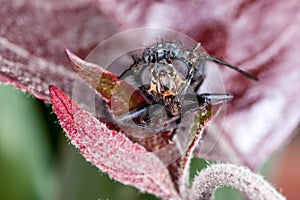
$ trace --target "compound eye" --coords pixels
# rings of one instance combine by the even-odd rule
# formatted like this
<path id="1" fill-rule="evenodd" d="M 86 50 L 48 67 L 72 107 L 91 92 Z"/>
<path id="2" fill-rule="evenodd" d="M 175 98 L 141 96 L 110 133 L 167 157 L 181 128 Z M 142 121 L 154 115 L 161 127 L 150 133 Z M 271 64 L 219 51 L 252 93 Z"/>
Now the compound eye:
<path id="1" fill-rule="evenodd" d="M 178 75 L 182 80 L 186 80 L 188 76 L 189 70 L 187 63 L 183 61 L 178 59 L 174 59 L 173 61 L 172 59 L 172 64 Z"/>

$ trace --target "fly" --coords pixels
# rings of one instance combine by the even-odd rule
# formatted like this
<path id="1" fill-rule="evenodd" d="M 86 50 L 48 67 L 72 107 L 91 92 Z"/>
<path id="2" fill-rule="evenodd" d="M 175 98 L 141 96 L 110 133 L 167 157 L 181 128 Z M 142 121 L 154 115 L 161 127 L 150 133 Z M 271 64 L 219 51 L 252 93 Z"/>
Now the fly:
<path id="1" fill-rule="evenodd" d="M 240 73 L 246 77 L 253 80 L 258 80 L 255 76 L 236 67 L 228 63 L 201 50 L 199 42 L 193 49 L 185 48 L 178 44 L 170 42 L 162 42 L 146 48 L 141 54 L 133 56 L 134 63 L 125 71 L 120 76 L 121 80 L 130 78 L 134 80 L 134 85 L 138 88 L 149 103 L 143 107 L 125 114 L 119 117 L 119 121 L 125 123 L 128 121 L 134 121 L 137 126 L 147 129 L 159 132 L 163 131 L 172 130 L 171 139 L 174 135 L 181 122 L 181 118 L 190 113 L 204 109 L 208 105 L 219 105 L 232 99 L 233 95 L 229 93 L 222 94 L 218 93 L 206 93 L 198 94 L 197 92 L 205 79 L 205 62 L 209 61 L 226 66 Z M 162 118 L 162 113 L 165 113 L 166 119 L 160 120 L 162 124 L 152 123 Z"/>

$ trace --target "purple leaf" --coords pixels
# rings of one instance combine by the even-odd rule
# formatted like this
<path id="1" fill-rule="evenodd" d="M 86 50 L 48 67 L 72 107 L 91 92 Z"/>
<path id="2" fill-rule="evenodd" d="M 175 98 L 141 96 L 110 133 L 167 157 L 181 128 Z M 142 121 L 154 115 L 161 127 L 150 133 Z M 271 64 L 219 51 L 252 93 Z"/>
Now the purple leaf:
<path id="1" fill-rule="evenodd" d="M 124 134 L 131 140 L 140 144 L 147 150 L 157 156 L 160 160 L 165 165 L 169 172 L 175 187 L 177 191 L 181 191 L 183 195 L 184 191 L 188 188 L 189 180 L 189 166 L 192 153 L 202 137 L 203 130 L 208 122 L 211 118 L 213 110 L 209 104 L 205 111 L 201 110 L 194 117 L 194 122 L 189 124 L 193 124 L 191 130 L 187 130 L 176 134 L 181 136 L 173 143 L 169 143 L 169 138 L 172 131 L 164 131 L 154 134 L 153 131 L 148 132 L 141 128 L 131 129 L 123 129 L 114 125 L 110 127 L 116 130 L 123 130 Z M 75 71 L 77 71 L 81 78 L 84 80 L 104 98 L 110 112 L 115 120 L 119 114 L 124 114 L 129 111 L 146 105 L 147 103 L 142 94 L 127 83 L 119 78 L 114 74 L 95 64 L 84 61 L 68 50 L 65 51 Z M 178 146 L 185 146 L 185 149 L 180 151 Z M 137 132 L 138 137 L 133 136 L 131 132 Z M 117 108 L 111 106 L 112 103 L 117 104 Z M 85 95 L 84 91 L 79 94 Z M 74 126 L 71 123 L 70 126 Z"/>
<path id="2" fill-rule="evenodd" d="M 6 1 L 2 0 L 0 11 L 1 18 L 0 45 L 0 81 L 9 82 L 17 87 L 32 93 L 39 98 L 50 102 L 48 84 L 54 84 L 70 95 L 75 74 L 67 62 L 62 47 L 67 47 L 73 50 L 82 57 L 88 53 L 96 44 L 116 31 L 115 23 L 121 29 L 147 26 L 169 28 L 185 33 L 201 43 L 204 48 L 211 54 L 222 58 L 246 70 L 250 70 L 260 78 L 260 82 L 252 82 L 229 70 L 223 70 L 224 80 L 227 91 L 235 95 L 235 99 L 228 105 L 226 121 L 221 137 L 208 156 L 198 148 L 195 152 L 196 156 L 222 160 L 226 160 L 247 165 L 253 168 L 257 167 L 276 149 L 293 136 L 294 130 L 299 124 L 300 120 L 299 113 L 300 85 L 296 84 L 299 80 L 300 75 L 298 54 L 300 37 L 299 5 L 297 0 L 287 1 L 255 1 L 245 0 L 224 2 L 219 0 L 181 2 L 183 1 L 103 1 L 99 0 L 75 1 L 34 1 L 24 0 Z M 204 144 L 215 144 L 218 133 L 210 132 Z M 223 127 L 223 122 L 216 121 L 219 127 Z"/>
<path id="3" fill-rule="evenodd" d="M 188 186 L 188 179 L 186 183 L 179 179 L 179 186 L 180 193 L 178 194 L 175 188 L 168 170 L 167 166 L 157 157 L 155 153 L 147 151 L 144 147 L 137 143 L 133 143 L 124 133 L 109 129 L 106 125 L 93 116 L 88 112 L 82 109 L 64 93 L 54 86 L 49 86 L 50 95 L 54 110 L 58 117 L 60 122 L 72 144 L 76 146 L 84 157 L 90 162 L 101 170 L 107 173 L 113 178 L 123 183 L 137 187 L 141 191 L 149 192 L 164 199 L 209 199 L 216 188 L 222 185 L 227 185 L 232 186 L 243 192 L 251 199 L 284 199 L 284 197 L 258 175 L 254 174 L 248 169 L 229 164 L 218 164 L 210 166 L 199 174 L 194 181 L 192 189 Z M 203 121 L 199 122 L 200 129 L 184 156 L 182 172 L 189 161 L 192 151 L 200 138 L 208 118 L 203 116 Z"/>
<path id="4" fill-rule="evenodd" d="M 300 50 L 299 44 L 300 40 L 300 17 L 299 12 L 300 8 L 296 1 L 291 1 L 287 3 L 283 1 L 278 1 L 275 3 L 270 1 L 266 2 L 245 3 L 240 5 L 233 16 L 233 23 L 229 24 L 228 35 L 229 35 L 228 44 L 226 49 L 227 59 L 248 70 L 252 70 L 261 80 L 257 83 L 251 82 L 231 73 L 225 73 L 225 82 L 227 90 L 233 93 L 236 99 L 229 104 L 222 142 L 227 144 L 238 157 L 238 161 L 253 168 L 258 166 L 272 153 L 291 137 L 291 135 L 300 123 L 300 117 L 299 113 L 300 89 L 299 85 L 290 85 L 300 79 L 300 70 L 297 66 L 300 61 L 297 55 Z M 221 148 L 225 151 L 228 148 Z"/>
<path id="5" fill-rule="evenodd" d="M 82 109 L 60 90 L 54 86 L 50 86 L 50 95 L 54 110 L 58 116 L 60 122 L 72 144 L 74 144 L 80 151 L 83 156 L 90 162 L 101 170 L 107 173 L 113 178 L 123 183 L 132 185 L 143 191 L 149 192 L 165 199 L 180 199 L 174 188 L 171 178 L 167 169 L 154 154 L 149 152 L 142 146 L 129 140 L 123 133 L 111 130 L 103 123 L 100 122 L 86 111 Z"/>
<path id="6" fill-rule="evenodd" d="M 71 93 L 73 79 L 75 74 L 68 63 L 64 53 L 64 46 L 74 49 L 81 54 L 86 54 L 98 43 L 116 30 L 114 26 L 90 1 L 82 1 L 76 0 L 71 2 L 66 0 L 60 1 L 34 1 L 26 0 L 2 1 L 0 10 L 1 22 L 0 41 L 0 81 L 5 82 L 9 82 L 19 88 L 32 93 L 37 97 L 50 102 L 48 88 L 49 84 L 55 84 L 69 94 Z"/>
<path id="7" fill-rule="evenodd" d="M 299 2 L 295 0 L 287 2 L 283 0 L 275 1 L 255 1 L 245 0 L 224 2 L 219 0 L 209 1 L 192 1 L 188 3 L 180 1 L 153 1 L 149 2 L 123 1 L 112 1 L 108 4 L 104 1 L 98 0 L 98 7 L 124 29 L 133 27 L 148 26 L 171 28 L 187 34 L 200 42 L 205 49 L 211 54 L 222 58 L 240 67 L 245 70 L 249 70 L 259 77 L 260 82 L 253 82 L 229 70 L 224 70 L 224 80 L 227 91 L 233 93 L 235 98 L 229 105 L 221 138 L 209 155 L 204 154 L 200 149 L 196 150 L 195 154 L 201 157 L 205 156 L 214 159 L 228 160 L 232 162 L 241 163 L 254 168 L 258 167 L 265 159 L 291 137 L 300 122 L 300 116 L 298 112 L 300 108 L 300 85 L 295 83 L 299 82 L 300 74 L 299 64 L 300 38 L 300 9 Z M 218 137 L 218 133 L 209 133 L 210 140 L 214 145 Z M 219 127 L 223 126 L 223 122 L 217 122 Z"/>

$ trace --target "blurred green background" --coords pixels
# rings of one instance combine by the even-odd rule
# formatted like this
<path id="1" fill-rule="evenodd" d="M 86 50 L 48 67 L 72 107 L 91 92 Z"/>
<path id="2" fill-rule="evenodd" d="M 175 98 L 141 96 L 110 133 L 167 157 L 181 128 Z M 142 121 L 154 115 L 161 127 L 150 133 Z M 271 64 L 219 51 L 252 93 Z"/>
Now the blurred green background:
<path id="1" fill-rule="evenodd" d="M 15 89 L 11 86 L 0 84 L 0 199 L 7 200 L 96 200 L 103 200 L 107 199 L 114 200 L 124 199 L 137 200 L 151 200 L 158 199 L 153 196 L 148 194 L 143 194 L 131 186 L 126 186 L 112 180 L 105 174 L 100 172 L 97 168 L 88 163 L 84 159 L 77 151 L 74 146 L 71 146 L 65 136 L 51 107 L 27 94 Z M 241 199 L 241 195 L 233 189 L 229 188 L 223 188 L 217 190 L 216 194 L 217 200 L 229 199 L 233 200 L 237 199 Z M 206 161 L 198 159 L 192 159 L 192 165 L 191 176 L 193 177 L 196 172 L 207 165 Z M 268 171 L 268 165 L 266 165 L 264 172 Z"/>

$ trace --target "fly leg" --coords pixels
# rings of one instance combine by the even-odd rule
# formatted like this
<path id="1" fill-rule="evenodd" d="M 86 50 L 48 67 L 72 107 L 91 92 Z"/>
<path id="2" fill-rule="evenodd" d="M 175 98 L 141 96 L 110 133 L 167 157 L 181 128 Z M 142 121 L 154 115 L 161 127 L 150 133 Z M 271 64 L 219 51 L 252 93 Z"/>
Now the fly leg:
<path id="1" fill-rule="evenodd" d="M 205 78 L 205 75 L 203 74 L 197 76 L 197 73 L 195 77 L 194 76 L 191 82 L 191 87 L 192 87 L 194 92 L 197 92 L 199 88 L 202 84 Z"/>
<path id="2" fill-rule="evenodd" d="M 177 118 L 171 121 L 175 122 L 175 125 L 169 138 L 169 141 L 172 142 L 178 128 L 180 128 L 181 119 L 185 116 L 196 111 L 203 110 L 205 110 L 208 104 L 211 105 L 218 105 L 226 102 L 232 99 L 233 95 L 228 93 L 222 94 L 214 93 L 212 94 L 208 93 L 205 93 L 201 94 L 196 94 L 198 95 L 192 94 L 186 94 L 184 100 L 185 102 L 184 107 L 181 114 L 177 116 Z"/>
<path id="3" fill-rule="evenodd" d="M 173 125 L 170 124 L 172 124 L 176 121 L 180 121 L 179 116 L 176 116 L 171 118 L 166 115 L 166 114 L 167 113 L 162 110 L 165 108 L 158 104 L 149 104 L 144 107 L 137 109 L 119 116 L 115 117 L 115 121 L 120 125 L 130 126 L 152 131 L 157 132 L 163 132 L 171 130 L 177 129 L 177 124 Z M 161 119 L 166 119 L 164 120 Z"/>
<path id="4" fill-rule="evenodd" d="M 196 111 L 197 111 L 207 108 L 205 107 L 209 104 L 214 106 L 217 105 L 224 103 L 233 99 L 233 95 L 228 93 L 223 94 L 221 93 L 204 93 L 202 94 L 186 94 L 184 98 L 185 98 L 185 100 L 183 106 L 182 116 L 185 116 Z"/>
<path id="5" fill-rule="evenodd" d="M 253 80 L 258 81 L 258 78 L 255 76 L 245 71 L 244 71 L 237 67 L 232 65 L 229 63 L 216 57 L 210 55 L 206 55 L 205 59 L 211 61 L 215 62 L 215 63 L 223 65 L 228 67 L 240 73 L 246 77 Z"/>
<path id="6" fill-rule="evenodd" d="M 233 99 L 233 95 L 229 93 L 220 94 L 216 93 L 202 93 L 204 94 L 197 95 L 199 99 L 200 96 L 200 98 L 206 100 L 204 101 L 212 105 L 216 105 L 221 104 Z"/>
<path id="7" fill-rule="evenodd" d="M 138 109 L 137 109 L 133 111 L 120 115 L 122 116 L 117 116 L 117 122 L 122 124 L 126 124 L 130 122 L 128 121 L 133 121 L 135 119 L 139 117 L 144 117 L 149 113 L 150 107 L 152 105 L 149 105 L 142 108 Z"/>
<path id="8" fill-rule="evenodd" d="M 179 128 L 181 120 L 181 114 L 180 116 L 179 114 L 178 119 L 175 120 L 176 125 L 175 126 L 173 130 L 172 131 L 171 135 L 169 137 L 169 142 L 172 142 L 177 130 L 177 128 Z"/>

